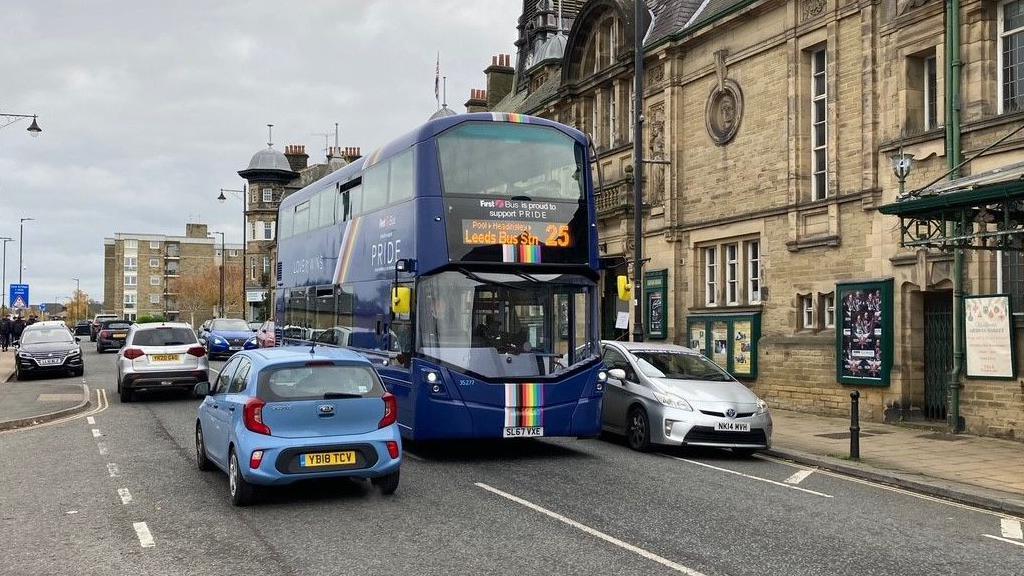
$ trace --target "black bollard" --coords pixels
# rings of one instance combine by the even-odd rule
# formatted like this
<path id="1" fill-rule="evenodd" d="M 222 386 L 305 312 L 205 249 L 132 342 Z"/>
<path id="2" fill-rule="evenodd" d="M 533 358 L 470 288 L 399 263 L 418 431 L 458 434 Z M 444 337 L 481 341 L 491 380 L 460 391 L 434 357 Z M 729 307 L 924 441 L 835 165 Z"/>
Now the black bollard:
<path id="1" fill-rule="evenodd" d="M 859 401 L 860 393 L 856 390 L 850 393 L 851 399 L 850 424 L 850 460 L 859 460 L 860 456 L 859 441 L 860 428 L 859 423 Z"/>

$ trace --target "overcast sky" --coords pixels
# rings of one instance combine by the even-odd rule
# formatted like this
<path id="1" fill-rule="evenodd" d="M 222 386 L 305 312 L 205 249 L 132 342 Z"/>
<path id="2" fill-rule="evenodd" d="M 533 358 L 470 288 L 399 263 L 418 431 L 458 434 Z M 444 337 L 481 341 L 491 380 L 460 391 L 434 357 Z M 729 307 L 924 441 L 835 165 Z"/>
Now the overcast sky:
<path id="1" fill-rule="evenodd" d="M 266 123 L 274 123 L 274 147 L 283 151 L 285 144 L 305 144 L 312 163 L 323 157 L 324 133 L 340 123 L 342 146 L 360 146 L 365 153 L 421 123 L 436 109 L 434 94 L 435 59 L 440 51 L 442 75 L 448 75 L 449 106 L 462 113 L 470 88 L 485 88 L 483 70 L 496 53 L 512 53 L 521 1 L 387 0 L 197 1 L 113 0 L 17 0 L 5 4 L 0 42 L 0 113 L 38 114 L 42 135 L 28 137 L 28 120 L 0 129 L 0 236 L 18 237 L 20 217 L 33 217 L 24 228 L 24 281 L 30 284 L 33 304 L 72 294 L 75 276 L 89 296 L 102 300 L 103 238 L 118 232 L 183 234 L 186 221 L 199 221 L 227 233 L 228 242 L 241 242 L 241 203 L 233 199 L 221 206 L 215 199 L 219 188 L 240 188 L 244 182 L 236 174 L 266 142 Z M 7 284 L 17 282 L 19 245 L 7 244 Z"/>

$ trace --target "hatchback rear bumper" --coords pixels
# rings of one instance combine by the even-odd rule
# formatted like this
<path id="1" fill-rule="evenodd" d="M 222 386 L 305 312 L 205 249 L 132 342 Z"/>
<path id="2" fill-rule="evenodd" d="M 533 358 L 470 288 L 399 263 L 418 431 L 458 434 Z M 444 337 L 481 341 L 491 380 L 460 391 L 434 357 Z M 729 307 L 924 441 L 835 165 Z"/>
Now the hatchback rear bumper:
<path id="1" fill-rule="evenodd" d="M 245 479 L 252 484 L 272 486 L 286 485 L 303 480 L 338 477 L 377 478 L 399 470 L 402 458 L 401 440 L 396 425 L 361 435 L 305 438 L 283 438 L 268 436 L 248 435 L 237 444 L 240 465 Z M 342 467 L 326 467 L 305 472 L 295 464 L 300 454 L 320 452 L 336 452 L 341 451 L 357 451 L 357 461 L 355 465 Z M 250 458 L 254 450 L 263 450 L 262 464 L 256 469 L 249 468 Z M 398 443 L 400 457 L 392 459 L 387 448 L 388 440 Z"/>

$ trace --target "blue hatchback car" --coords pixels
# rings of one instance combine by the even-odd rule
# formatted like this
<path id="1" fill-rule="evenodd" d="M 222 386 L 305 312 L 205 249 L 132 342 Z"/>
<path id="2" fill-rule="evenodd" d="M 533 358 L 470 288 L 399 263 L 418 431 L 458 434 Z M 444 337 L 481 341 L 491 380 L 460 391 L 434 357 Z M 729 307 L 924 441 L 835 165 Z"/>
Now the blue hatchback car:
<path id="1" fill-rule="evenodd" d="M 240 319 L 218 318 L 210 321 L 208 325 L 204 325 L 200 330 L 199 337 L 207 349 L 207 352 L 211 359 L 220 356 L 229 356 L 239 351 L 259 348 L 256 336 L 250 328 L 246 321 Z"/>
<path id="2" fill-rule="evenodd" d="M 195 387 L 198 394 L 208 393 L 198 410 L 195 428 L 196 461 L 200 470 L 219 468 L 228 474 L 231 503 L 241 506 L 253 502 L 256 486 L 277 486 L 313 478 L 346 477 L 367 478 L 386 495 L 393 494 L 398 488 L 402 450 L 395 397 L 387 392 L 372 365 L 364 357 L 345 349 L 306 346 L 261 349 L 238 353 L 227 362 L 213 384 L 201 383 Z"/>

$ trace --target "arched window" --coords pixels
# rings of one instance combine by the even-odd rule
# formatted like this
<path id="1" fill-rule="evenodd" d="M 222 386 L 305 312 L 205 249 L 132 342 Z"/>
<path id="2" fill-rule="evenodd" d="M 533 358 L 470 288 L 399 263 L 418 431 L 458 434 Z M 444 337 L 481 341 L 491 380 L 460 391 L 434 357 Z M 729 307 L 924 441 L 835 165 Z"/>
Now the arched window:
<path id="1" fill-rule="evenodd" d="M 591 33 L 586 42 L 578 74 L 580 78 L 595 74 L 612 66 L 618 56 L 618 51 L 624 43 L 621 20 L 614 12 L 610 10 L 596 17 L 594 25 L 591 29 Z"/>

